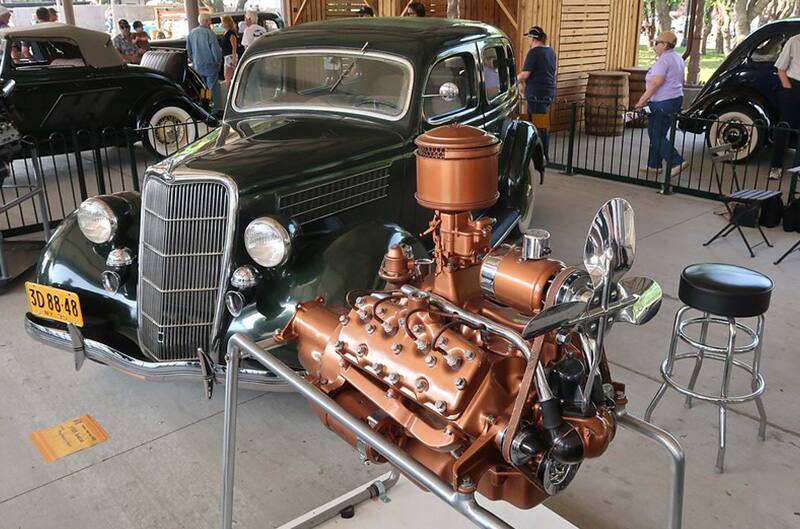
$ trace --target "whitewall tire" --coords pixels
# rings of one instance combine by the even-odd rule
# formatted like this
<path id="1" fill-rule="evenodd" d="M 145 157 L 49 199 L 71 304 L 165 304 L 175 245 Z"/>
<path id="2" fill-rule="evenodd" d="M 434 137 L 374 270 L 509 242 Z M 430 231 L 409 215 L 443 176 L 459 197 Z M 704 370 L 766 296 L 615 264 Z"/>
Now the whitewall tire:
<path id="1" fill-rule="evenodd" d="M 706 139 L 710 148 L 727 143 L 731 144 L 736 154 L 734 160 L 742 162 L 755 155 L 764 143 L 766 131 L 766 125 L 755 110 L 747 106 L 734 106 L 722 108 L 716 121 L 709 126 Z"/>
<path id="2" fill-rule="evenodd" d="M 162 156 L 168 156 L 195 141 L 198 136 L 197 126 L 188 111 L 177 105 L 168 104 L 156 109 L 145 122 L 146 129 L 143 135 L 143 140 L 146 147 L 155 154 Z"/>

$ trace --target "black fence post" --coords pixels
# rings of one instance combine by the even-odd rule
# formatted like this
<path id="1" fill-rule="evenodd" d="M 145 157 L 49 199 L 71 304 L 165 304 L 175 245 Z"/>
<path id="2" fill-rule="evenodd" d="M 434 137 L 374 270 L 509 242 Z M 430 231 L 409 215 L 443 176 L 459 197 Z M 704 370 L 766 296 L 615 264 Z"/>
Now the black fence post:
<path id="1" fill-rule="evenodd" d="M 100 140 L 95 132 L 93 130 L 90 134 L 90 140 L 92 144 L 97 185 L 99 194 L 102 195 L 106 194 L 106 188 L 104 174 L 102 152 L 100 145 Z"/>
<path id="2" fill-rule="evenodd" d="M 136 157 L 136 152 L 134 147 L 135 137 L 132 131 L 129 127 L 125 127 L 124 131 L 126 144 L 128 149 L 129 159 L 133 189 L 138 192 L 139 191 L 138 168 Z"/>
<path id="3" fill-rule="evenodd" d="M 80 131 L 75 131 L 72 135 L 75 160 L 78 177 L 79 190 L 82 202 L 88 198 L 88 191 L 86 185 L 84 168 L 82 158 L 82 154 L 80 142 Z"/>
<path id="4" fill-rule="evenodd" d="M 663 183 L 660 192 L 661 194 L 668 195 L 672 194 L 672 186 L 671 181 L 673 165 L 672 164 L 672 153 L 675 148 L 676 133 L 677 129 L 678 116 L 677 113 L 670 116 L 669 146 L 667 152 L 662 154 L 665 158 L 665 166 Z"/>
<path id="5" fill-rule="evenodd" d="M 574 169 L 573 162 L 575 139 L 577 124 L 577 102 L 572 102 L 570 105 L 570 125 L 568 143 L 566 166 L 565 174 L 570 175 L 574 174 Z"/>

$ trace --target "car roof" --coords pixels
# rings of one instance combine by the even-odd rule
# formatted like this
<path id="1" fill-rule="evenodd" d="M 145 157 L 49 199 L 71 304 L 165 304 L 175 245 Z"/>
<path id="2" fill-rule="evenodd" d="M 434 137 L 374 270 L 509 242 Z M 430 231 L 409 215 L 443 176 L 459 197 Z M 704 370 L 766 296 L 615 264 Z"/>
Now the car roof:
<path id="1" fill-rule="evenodd" d="M 258 39 L 248 50 L 248 55 L 277 49 L 296 48 L 362 48 L 365 42 L 370 42 L 369 50 L 386 52 L 413 58 L 425 50 L 434 54 L 443 49 L 460 43 L 478 40 L 490 36 L 504 36 L 501 31 L 487 24 L 472 21 L 447 19 L 435 17 L 422 18 L 418 17 L 358 17 L 336 19 L 320 22 L 310 22 L 272 33 Z"/>
<path id="2" fill-rule="evenodd" d="M 43 23 L 28 27 L 10 28 L 0 30 L 0 37 L 5 38 L 40 40 L 44 39 L 59 40 L 70 40 L 77 44 L 87 65 L 97 68 L 103 68 L 124 65 L 125 63 L 112 44 L 110 36 L 106 33 L 61 23 Z"/>
<path id="3" fill-rule="evenodd" d="M 794 17 L 792 18 L 787 18 L 771 21 L 761 27 L 764 27 L 774 25 L 793 24 L 800 23 L 800 17 Z"/>

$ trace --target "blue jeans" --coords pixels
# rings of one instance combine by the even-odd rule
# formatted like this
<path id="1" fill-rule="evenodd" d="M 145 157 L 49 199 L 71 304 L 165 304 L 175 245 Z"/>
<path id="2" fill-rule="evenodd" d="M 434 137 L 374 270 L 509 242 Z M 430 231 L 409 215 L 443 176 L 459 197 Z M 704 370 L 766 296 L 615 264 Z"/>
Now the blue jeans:
<path id="1" fill-rule="evenodd" d="M 682 163 L 683 159 L 674 147 L 670 146 L 669 135 L 672 115 L 678 113 L 681 109 L 683 98 L 679 97 L 672 99 L 648 103 L 651 112 L 648 116 L 648 134 L 650 142 L 648 158 L 648 168 L 662 168 L 662 162 L 670 155 L 672 167 L 676 167 Z"/>
<path id="2" fill-rule="evenodd" d="M 549 112 L 549 108 L 552 102 L 549 98 L 538 98 L 534 99 L 527 99 L 528 114 L 545 114 Z M 543 150 L 545 157 L 549 159 L 548 149 L 549 145 L 549 132 L 546 130 L 538 130 L 541 139 Z"/>
<path id="3" fill-rule="evenodd" d="M 221 99 L 221 94 L 219 84 L 219 75 L 217 71 L 213 75 L 199 74 L 204 84 L 211 90 L 213 101 L 213 109 L 220 109 L 224 106 L 224 102 Z"/>

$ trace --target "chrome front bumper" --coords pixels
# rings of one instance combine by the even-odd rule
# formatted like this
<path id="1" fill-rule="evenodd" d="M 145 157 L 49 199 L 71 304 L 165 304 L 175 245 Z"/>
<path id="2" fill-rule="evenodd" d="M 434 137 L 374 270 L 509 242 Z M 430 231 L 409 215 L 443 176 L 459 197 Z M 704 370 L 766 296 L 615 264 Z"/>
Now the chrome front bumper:
<path id="1" fill-rule="evenodd" d="M 26 314 L 25 327 L 28 334 L 39 342 L 71 352 L 75 356 L 75 369 L 79 370 L 85 358 L 112 367 L 141 380 L 168 382 L 179 380 L 195 380 L 208 384 L 225 382 L 227 369 L 225 365 L 215 364 L 205 368 L 200 360 L 161 362 L 148 362 L 133 358 L 98 341 L 83 338 L 77 328 L 73 328 L 73 333 L 60 329 L 49 327 L 33 321 Z M 285 381 L 266 370 L 257 369 L 239 368 L 239 387 L 272 392 L 288 392 L 293 390 Z"/>

